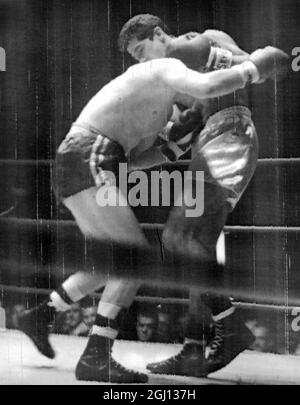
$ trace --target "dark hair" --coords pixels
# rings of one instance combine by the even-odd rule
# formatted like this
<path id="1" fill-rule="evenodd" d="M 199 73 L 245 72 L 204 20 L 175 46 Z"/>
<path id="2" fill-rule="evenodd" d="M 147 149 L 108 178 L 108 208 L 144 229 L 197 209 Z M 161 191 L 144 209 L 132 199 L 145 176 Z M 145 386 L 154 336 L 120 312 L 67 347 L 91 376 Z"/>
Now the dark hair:
<path id="1" fill-rule="evenodd" d="M 169 30 L 165 23 L 158 17 L 150 14 L 141 14 L 133 17 L 125 23 L 119 35 L 118 45 L 121 52 L 125 52 L 130 41 L 134 38 L 141 40 L 148 38 L 153 39 L 153 32 L 155 27 L 159 27 L 168 34 Z"/>
<path id="2" fill-rule="evenodd" d="M 137 319 L 138 321 L 138 317 L 143 317 L 152 318 L 155 322 L 156 324 L 158 321 L 158 317 L 157 312 L 155 307 L 147 305 L 139 305 L 137 309 Z"/>

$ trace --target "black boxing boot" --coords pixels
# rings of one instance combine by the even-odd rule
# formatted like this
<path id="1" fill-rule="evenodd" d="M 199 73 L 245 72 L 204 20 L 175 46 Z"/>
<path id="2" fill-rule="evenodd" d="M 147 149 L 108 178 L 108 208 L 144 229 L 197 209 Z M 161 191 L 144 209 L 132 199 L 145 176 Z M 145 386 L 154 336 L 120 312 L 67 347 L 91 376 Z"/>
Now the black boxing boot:
<path id="1" fill-rule="evenodd" d="M 252 333 L 245 325 L 236 312 L 235 312 L 223 319 L 215 322 L 214 326 L 215 330 L 215 334 L 213 339 L 210 343 L 210 351 L 206 362 L 207 364 L 207 370 L 208 374 L 215 372 L 223 368 L 236 358 L 239 354 L 251 346 L 255 339 Z"/>
<path id="2" fill-rule="evenodd" d="M 55 353 L 49 341 L 49 325 L 54 317 L 55 309 L 48 306 L 49 300 L 47 300 L 35 308 L 26 311 L 20 315 L 18 319 L 19 329 L 29 337 L 33 342 L 41 354 L 51 359 L 55 358 Z"/>
<path id="3" fill-rule="evenodd" d="M 185 343 L 181 351 L 176 355 L 163 361 L 149 364 L 145 367 L 154 374 L 176 375 L 198 377 L 198 378 L 205 377 L 207 375 L 205 363 L 204 352 L 203 346 L 197 343 Z"/>
<path id="4" fill-rule="evenodd" d="M 185 328 L 185 341 L 182 350 L 176 355 L 163 361 L 149 364 L 145 367 L 150 371 L 155 374 L 179 375 L 197 377 L 204 377 L 207 375 L 205 361 L 205 341 L 206 329 L 201 321 L 200 323 L 197 318 L 191 314 L 189 314 L 187 324 Z"/>
<path id="5" fill-rule="evenodd" d="M 87 346 L 76 367 L 75 374 L 77 380 L 117 383 L 146 383 L 148 379 L 147 375 L 127 369 L 113 359 L 111 352 L 114 340 L 103 336 L 91 335 L 88 342 Z"/>

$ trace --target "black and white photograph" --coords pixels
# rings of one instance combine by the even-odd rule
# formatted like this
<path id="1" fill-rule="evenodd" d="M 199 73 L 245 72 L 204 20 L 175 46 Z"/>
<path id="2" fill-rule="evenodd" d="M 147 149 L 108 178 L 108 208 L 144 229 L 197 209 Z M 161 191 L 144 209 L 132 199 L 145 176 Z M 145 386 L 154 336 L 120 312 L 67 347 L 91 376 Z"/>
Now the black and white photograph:
<path id="1" fill-rule="evenodd" d="M 0 0 L 0 386 L 95 386 L 99 391 L 98 399 L 147 400 L 199 399 L 200 386 L 221 385 L 300 385 L 300 0 Z"/>

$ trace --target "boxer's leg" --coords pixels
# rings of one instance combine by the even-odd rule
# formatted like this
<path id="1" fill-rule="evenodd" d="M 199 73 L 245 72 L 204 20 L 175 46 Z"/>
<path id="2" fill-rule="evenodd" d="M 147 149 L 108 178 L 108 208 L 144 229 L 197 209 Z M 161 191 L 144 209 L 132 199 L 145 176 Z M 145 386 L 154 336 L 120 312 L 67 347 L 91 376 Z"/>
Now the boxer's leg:
<path id="1" fill-rule="evenodd" d="M 108 338 L 112 341 L 117 338 L 123 312 L 131 306 L 133 302 L 140 285 L 139 281 L 130 280 L 125 277 L 121 279 L 109 279 L 106 285 L 98 305 L 97 316 L 90 335 L 102 336 Z"/>
<path id="2" fill-rule="evenodd" d="M 172 210 L 163 235 L 164 244 L 172 253 L 181 250 L 199 258 L 209 258 L 214 260 L 217 240 L 229 214 L 244 191 L 255 170 L 257 158 L 257 141 L 255 128 L 247 115 L 245 119 L 235 116 L 235 110 L 233 115 L 222 122 L 215 122 L 211 129 L 208 125 L 199 138 L 196 153 L 188 169 L 192 171 L 203 171 L 205 175 L 204 188 L 204 212 L 200 218 L 185 218 L 185 207 L 177 207 Z M 234 335 L 238 337 L 236 331 L 232 331 L 232 321 L 234 310 L 229 297 L 212 294 L 201 294 L 196 287 L 190 290 L 189 320 L 186 335 L 185 345 L 179 355 L 164 362 L 151 364 L 147 366 L 153 373 L 172 373 L 172 369 L 176 368 L 180 374 L 193 375 L 196 366 L 189 359 L 198 357 L 199 363 L 203 363 L 204 351 L 202 347 L 203 343 L 203 328 L 200 321 L 197 326 L 198 314 L 202 307 L 201 302 L 209 307 L 218 330 L 213 343 L 218 343 L 217 355 L 207 367 L 202 367 L 202 373 L 211 372 L 225 365 L 247 346 L 248 336 L 244 329 L 240 331 L 245 333 L 246 339 L 237 339 L 235 350 L 229 350 L 224 357 L 223 348 L 219 343 L 224 341 L 224 337 L 228 331 L 228 336 Z M 220 285 L 224 286 L 224 274 L 219 272 L 211 275 Z M 222 352 L 222 356 L 218 355 Z"/>
<path id="3" fill-rule="evenodd" d="M 99 140 L 100 135 L 95 136 L 87 130 L 83 133 L 71 130 L 67 137 L 58 150 L 54 186 L 57 197 L 72 213 L 83 234 L 93 247 L 93 254 L 97 260 L 96 266 L 102 274 L 111 268 L 107 265 L 108 259 L 101 261 L 101 251 L 97 250 L 97 242 L 106 241 L 110 245 L 124 245 L 133 247 L 147 247 L 148 243 L 134 215 L 126 203 L 126 199 L 114 184 L 101 186 L 106 188 L 106 207 L 99 202 L 99 188 L 94 186 L 98 169 L 100 174 L 104 173 L 101 168 L 97 167 L 97 161 L 102 162 L 105 157 L 102 149 L 100 159 L 97 158 L 97 148 L 104 144 L 109 146 L 110 140 Z M 96 336 L 92 335 L 76 369 L 76 375 L 78 379 L 117 382 L 147 382 L 147 376 L 127 370 L 114 361 L 111 356 L 111 346 L 112 340 L 107 337 Z M 45 305 L 47 309 L 60 306 L 65 310 L 69 303 L 70 297 L 63 287 L 51 295 L 51 302 Z M 31 330 L 28 334 L 37 345 L 35 338 L 40 339 L 42 335 L 43 344 L 49 344 L 47 332 L 40 330 L 35 332 L 31 321 Z M 117 168 L 118 154 L 122 154 L 119 147 L 113 144 L 108 158 L 112 163 L 112 167 Z M 34 313 L 36 321 L 41 315 L 44 319 L 46 315 L 37 308 Z M 107 323 L 108 328 L 110 322 L 115 320 L 103 317 L 102 321 Z M 68 292 L 78 293 L 82 290 L 72 288 Z M 110 155 L 116 150 L 116 158 Z M 137 289 L 134 282 L 134 295 Z M 54 353 L 47 353 L 52 358 Z M 108 253 L 103 251 L 103 255 Z M 131 285 L 129 290 L 133 290 Z M 117 313 L 113 313 L 114 318 Z M 41 325 L 41 321 L 36 323 Z"/>
<path id="4" fill-rule="evenodd" d="M 216 188 L 224 191 L 224 199 L 221 192 L 211 193 L 209 187 L 205 187 L 205 211 L 208 206 L 208 218 L 212 212 L 212 222 L 208 222 L 205 213 L 194 226 L 198 225 L 203 232 L 208 234 L 211 238 L 209 241 L 205 235 L 198 234 L 198 238 L 201 244 L 214 248 L 217 241 L 218 235 L 226 222 L 228 213 L 232 211 L 246 188 L 255 170 L 256 166 L 258 151 L 258 145 L 256 132 L 250 117 L 250 113 L 245 109 L 234 109 L 224 119 L 207 126 L 195 146 L 195 157 L 191 163 L 190 170 L 204 170 L 206 179 L 216 184 Z M 229 298 L 227 297 L 210 294 L 202 294 L 203 301 L 210 309 L 215 322 L 221 321 L 234 313 L 234 309 Z M 220 205 L 220 210 L 214 211 L 209 208 L 215 204 Z M 203 145 L 201 143 L 203 138 L 207 138 L 209 141 Z M 211 205 L 211 200 L 215 198 L 215 202 Z M 221 284 L 225 281 L 220 280 Z M 222 115 L 221 113 L 218 120 Z"/>
<path id="5" fill-rule="evenodd" d="M 233 117 L 229 117 L 229 127 L 217 139 L 216 149 L 224 150 L 223 163 L 218 167 L 212 167 L 214 171 L 214 177 L 222 186 L 229 187 L 232 191 L 232 195 L 228 200 L 233 210 L 249 183 L 255 171 L 258 157 L 258 144 L 256 131 L 250 116 L 250 112 L 244 109 L 240 109 Z M 228 364 L 241 352 L 251 345 L 253 341 L 253 336 L 247 328 L 238 313 L 234 312 L 228 298 L 220 297 L 216 299 L 215 295 L 205 294 L 202 297 L 203 301 L 211 308 L 215 327 L 215 336 L 210 345 L 210 352 L 207 361 L 207 369 L 208 373 L 216 371 Z M 215 155 L 218 160 L 218 152 Z M 210 150 L 214 151 L 214 147 Z"/>
<path id="6" fill-rule="evenodd" d="M 186 217 L 186 206 L 172 208 L 171 212 L 163 234 L 163 239 L 164 245 L 169 251 L 174 252 L 181 250 L 196 258 L 214 260 L 216 260 L 216 244 L 220 234 L 232 209 L 228 201 L 232 194 L 231 190 L 221 187 L 217 182 L 213 180 L 205 158 L 199 152 L 193 160 L 189 168 L 192 172 L 201 171 L 205 172 L 204 186 L 200 189 L 204 189 L 204 212 L 199 218 L 192 218 Z M 222 317 L 230 314 L 233 310 L 230 299 L 210 294 L 210 296 L 203 294 L 203 301 L 211 310 L 213 317 L 217 316 Z M 195 324 L 194 319 L 199 311 L 196 304 L 199 301 L 197 297 L 197 288 L 191 289 L 190 300 L 195 300 L 191 305 L 190 313 L 193 325 Z M 210 275 L 219 283 L 220 287 L 224 285 L 223 274 L 219 273 Z M 195 181 L 185 184 L 185 192 L 190 194 L 191 192 L 188 188 L 193 187 L 193 193 L 196 190 Z"/>
<path id="7" fill-rule="evenodd" d="M 122 244 L 147 247 L 148 243 L 132 211 L 127 207 L 98 207 L 95 195 L 95 190 L 87 190 L 75 196 L 71 197 L 64 203 L 78 219 L 78 223 L 84 234 L 90 238 L 107 241 L 108 240 L 116 241 Z M 124 272 L 124 278 L 119 279 L 115 278 L 111 279 L 108 274 L 108 280 L 98 306 L 97 315 L 89 340 L 88 347 L 97 347 L 99 355 L 102 352 L 102 347 L 112 346 L 114 340 L 118 334 L 122 310 L 129 308 L 135 297 L 140 284 L 139 280 L 127 279 Z M 76 371 L 77 378 L 82 379 L 86 376 L 86 371 L 82 366 L 84 359 L 84 355 L 78 365 Z M 117 189 L 113 188 L 116 192 L 119 199 L 123 198 Z M 84 215 L 80 214 L 84 211 Z"/>
<path id="8" fill-rule="evenodd" d="M 98 187 L 93 187 L 88 189 L 67 198 L 63 201 L 65 206 L 70 210 L 82 232 L 87 238 L 102 241 L 111 241 L 129 246 L 131 245 L 139 247 L 147 247 L 148 243 L 136 218 L 130 207 L 126 206 L 121 206 L 126 204 L 126 199 L 117 187 L 112 186 L 106 189 L 108 190 L 107 206 L 99 206 L 97 202 L 97 197 Z M 119 205 L 115 207 L 115 201 L 120 201 Z"/>
<path id="9" fill-rule="evenodd" d="M 115 207 L 111 206 L 103 207 L 99 207 L 97 203 L 96 196 L 97 189 L 92 190 L 87 190 L 65 200 L 64 203 L 78 220 L 77 222 L 83 232 L 87 237 L 99 240 L 109 240 L 116 241 L 122 244 L 147 247 L 148 243 L 135 217 L 130 208 L 126 207 Z M 119 325 L 119 320 L 123 309 L 128 308 L 132 303 L 140 284 L 138 280 L 126 279 L 126 272 L 123 278 L 119 279 L 115 278 L 111 279 L 108 274 L 108 280 L 98 306 L 97 315 L 92 331 L 90 341 L 97 342 L 96 336 L 109 339 L 110 346 L 118 335 Z M 118 199 L 124 199 L 119 190 L 112 187 L 112 192 L 116 192 Z M 98 339 L 100 352 L 103 345 L 103 339 Z M 77 368 L 77 377 L 80 378 L 82 373 Z M 114 199 L 114 193 L 110 195 Z"/>
<path id="10" fill-rule="evenodd" d="M 192 209 L 195 207 L 187 207 L 185 204 L 186 199 L 179 197 L 183 202 L 182 206 L 177 206 L 172 209 L 164 229 L 163 236 L 163 243 L 167 254 L 180 253 L 187 255 L 196 259 L 203 259 L 211 261 L 216 260 L 216 243 L 225 222 L 230 209 L 227 203 L 228 192 L 216 183 L 208 182 L 204 180 L 203 187 L 198 188 L 204 190 L 204 213 L 199 217 L 186 217 L 187 208 Z M 186 375 L 200 377 L 206 375 L 205 360 L 205 330 L 208 325 L 204 325 L 201 315 L 205 310 L 199 290 L 197 287 L 190 289 L 189 315 L 185 334 L 185 341 L 182 351 L 176 356 L 165 361 L 149 364 L 147 367 L 151 372 L 159 374 L 171 374 Z M 203 181 L 195 178 L 185 184 L 183 192 L 187 195 L 195 194 L 197 187 L 196 181 Z M 209 170 L 200 154 L 193 162 L 192 170 L 195 171 L 195 167 L 199 170 L 206 172 Z M 215 283 L 218 279 L 220 287 L 223 285 L 223 274 L 218 272 L 216 267 L 216 272 L 211 275 Z"/>
<path id="11" fill-rule="evenodd" d="M 143 382 L 147 380 L 146 376 L 125 369 L 115 362 L 111 356 L 112 345 L 118 334 L 120 317 L 123 309 L 128 308 L 132 303 L 140 284 L 138 280 L 127 280 L 124 273 L 124 279 L 109 279 L 98 306 L 97 315 L 87 346 L 76 367 L 76 379 L 85 380 L 119 382 Z M 105 240 L 138 247 L 148 247 L 148 243 L 131 209 L 125 206 L 114 206 L 114 201 L 125 202 L 125 198 L 116 187 L 111 187 L 109 195 L 112 200 L 111 204 L 105 207 L 99 207 L 97 200 L 97 188 L 87 190 L 65 199 L 64 203 L 74 216 L 81 230 L 87 238 L 95 240 Z"/>
<path id="12" fill-rule="evenodd" d="M 31 338 L 40 352 L 47 357 L 52 358 L 56 355 L 55 354 L 49 342 L 48 335 L 48 325 L 52 323 L 55 318 L 55 312 L 64 312 L 70 309 L 71 304 L 80 300 L 88 294 L 106 284 L 107 277 L 100 273 L 89 273 L 82 271 L 80 271 L 70 276 L 57 290 L 50 293 L 43 303 L 37 307 L 25 312 L 19 319 L 20 329 Z"/>

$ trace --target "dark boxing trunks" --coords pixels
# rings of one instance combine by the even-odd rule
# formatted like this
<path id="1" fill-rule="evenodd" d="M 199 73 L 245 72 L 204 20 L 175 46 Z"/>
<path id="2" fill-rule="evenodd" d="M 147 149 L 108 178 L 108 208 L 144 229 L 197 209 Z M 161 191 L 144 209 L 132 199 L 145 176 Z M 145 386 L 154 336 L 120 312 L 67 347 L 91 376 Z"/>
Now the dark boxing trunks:
<path id="1" fill-rule="evenodd" d="M 99 186 L 106 183 L 107 178 L 105 172 L 108 171 L 114 173 L 115 177 L 118 177 L 119 162 L 127 162 L 123 148 L 118 142 L 111 140 L 95 128 L 85 123 L 74 123 L 66 137 L 57 150 L 55 165 L 53 173 L 53 188 L 57 198 L 60 201 L 70 196 L 92 187 Z"/>

